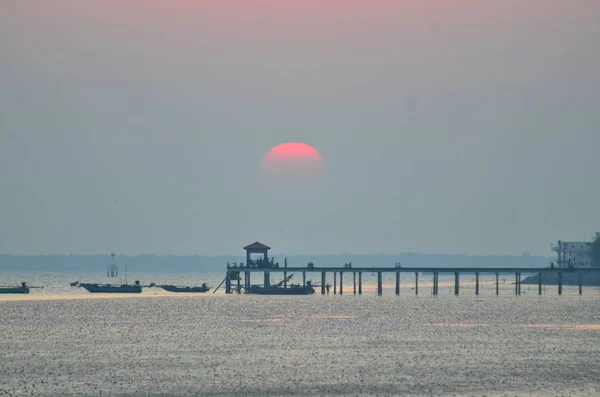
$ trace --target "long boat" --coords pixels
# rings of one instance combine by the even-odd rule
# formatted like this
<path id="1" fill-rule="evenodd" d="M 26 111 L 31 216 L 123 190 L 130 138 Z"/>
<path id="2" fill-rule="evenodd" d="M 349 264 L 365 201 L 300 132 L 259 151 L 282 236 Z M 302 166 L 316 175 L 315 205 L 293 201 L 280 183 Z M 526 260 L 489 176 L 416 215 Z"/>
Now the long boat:
<path id="1" fill-rule="evenodd" d="M 30 291 L 29 287 L 27 286 L 26 282 L 22 282 L 20 286 L 0 286 L 0 294 L 28 294 Z"/>
<path id="2" fill-rule="evenodd" d="M 277 286 L 263 287 L 253 285 L 246 289 L 246 294 L 272 295 L 310 295 L 314 293 L 315 289 L 309 283 L 305 286 L 281 287 Z"/>
<path id="3" fill-rule="evenodd" d="M 211 289 L 205 285 L 192 287 L 188 286 L 163 285 L 156 285 L 161 288 L 162 288 L 167 291 L 172 292 L 180 292 L 199 293 L 203 293 L 207 292 Z"/>
<path id="4" fill-rule="evenodd" d="M 137 280 L 134 285 L 128 284 L 124 284 L 120 285 L 110 284 L 84 283 L 79 283 L 78 285 L 84 288 L 91 293 L 142 293 L 142 287 Z"/>

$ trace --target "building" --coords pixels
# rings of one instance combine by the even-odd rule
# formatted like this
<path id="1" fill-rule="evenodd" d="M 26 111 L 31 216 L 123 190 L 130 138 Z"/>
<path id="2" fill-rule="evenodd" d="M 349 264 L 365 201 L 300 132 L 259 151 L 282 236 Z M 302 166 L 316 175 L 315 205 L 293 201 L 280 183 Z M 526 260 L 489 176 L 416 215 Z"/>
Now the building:
<path id="1" fill-rule="evenodd" d="M 557 244 L 552 246 L 552 251 L 557 252 L 557 260 L 556 265 L 560 268 L 588 268 L 592 266 L 592 242 L 568 242 L 559 240 Z M 596 237 L 600 236 L 600 233 L 596 233 Z"/>

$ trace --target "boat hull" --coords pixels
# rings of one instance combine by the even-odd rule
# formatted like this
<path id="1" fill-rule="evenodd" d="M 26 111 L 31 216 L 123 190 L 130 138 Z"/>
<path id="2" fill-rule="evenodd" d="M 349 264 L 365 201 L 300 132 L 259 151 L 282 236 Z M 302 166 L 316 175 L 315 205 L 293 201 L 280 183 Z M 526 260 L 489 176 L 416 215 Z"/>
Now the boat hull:
<path id="1" fill-rule="evenodd" d="M 30 291 L 28 287 L 4 287 L 0 288 L 0 294 L 28 294 Z"/>
<path id="2" fill-rule="evenodd" d="M 312 295 L 315 291 L 313 287 L 295 287 L 289 288 L 271 287 L 267 288 L 261 287 L 251 287 L 247 289 L 246 293 L 250 294 L 271 295 Z"/>
<path id="3" fill-rule="evenodd" d="M 160 285 L 160 287 L 167 291 L 172 292 L 203 293 L 209 292 L 210 288 L 208 287 L 181 287 L 170 285 Z"/>
<path id="4" fill-rule="evenodd" d="M 138 285 L 128 285 L 116 286 L 108 285 L 86 284 L 79 284 L 84 288 L 91 293 L 142 293 L 142 287 Z"/>

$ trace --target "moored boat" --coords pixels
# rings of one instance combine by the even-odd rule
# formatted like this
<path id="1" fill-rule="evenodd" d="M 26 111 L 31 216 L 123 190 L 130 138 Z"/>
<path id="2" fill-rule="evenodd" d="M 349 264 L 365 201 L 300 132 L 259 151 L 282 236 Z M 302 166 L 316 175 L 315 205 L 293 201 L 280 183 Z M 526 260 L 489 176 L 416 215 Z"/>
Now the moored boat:
<path id="1" fill-rule="evenodd" d="M 205 284 L 201 285 L 203 286 L 192 286 L 194 287 L 186 286 L 164 285 L 156 285 L 161 288 L 162 288 L 167 291 L 172 292 L 177 292 L 200 293 L 204 293 L 209 291 L 211 289 Z"/>
<path id="2" fill-rule="evenodd" d="M 22 282 L 20 286 L 0 286 L 0 294 L 28 294 L 30 291 L 29 287 L 27 286 L 26 282 Z"/>
<path id="3" fill-rule="evenodd" d="M 306 282 L 306 286 L 299 286 L 299 285 L 287 287 L 276 286 L 264 287 L 253 285 L 246 289 L 246 293 L 250 294 L 271 295 L 309 295 L 314 294 L 315 290 L 310 282 Z"/>
<path id="4" fill-rule="evenodd" d="M 91 293 L 142 293 L 142 287 L 139 282 L 140 281 L 135 281 L 134 285 L 126 284 L 119 285 L 111 284 L 83 283 L 79 283 L 78 285 L 84 288 Z"/>

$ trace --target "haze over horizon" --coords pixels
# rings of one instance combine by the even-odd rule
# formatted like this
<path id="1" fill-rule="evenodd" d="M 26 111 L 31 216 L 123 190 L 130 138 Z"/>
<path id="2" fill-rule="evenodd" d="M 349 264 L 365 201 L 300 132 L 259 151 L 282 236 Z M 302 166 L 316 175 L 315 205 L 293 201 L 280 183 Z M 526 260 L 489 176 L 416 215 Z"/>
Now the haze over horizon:
<path id="1" fill-rule="evenodd" d="M 273 247 L 273 253 L 337 254 L 352 253 L 532 254 L 552 257 L 550 241 L 590 239 L 594 230 L 600 231 L 600 187 L 597 174 L 600 143 L 600 54 L 596 38 L 600 37 L 600 2 L 547 0 L 349 1 L 199 0 L 195 1 L 137 0 L 106 1 L 24 0 L 0 3 L 0 239 L 0 252 L 16 254 L 157 254 L 240 255 L 243 246 L 258 240 Z M 274 146 L 289 141 L 306 143 L 319 151 L 327 166 L 327 184 L 301 185 L 260 180 L 261 158 Z"/>

